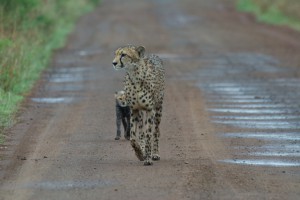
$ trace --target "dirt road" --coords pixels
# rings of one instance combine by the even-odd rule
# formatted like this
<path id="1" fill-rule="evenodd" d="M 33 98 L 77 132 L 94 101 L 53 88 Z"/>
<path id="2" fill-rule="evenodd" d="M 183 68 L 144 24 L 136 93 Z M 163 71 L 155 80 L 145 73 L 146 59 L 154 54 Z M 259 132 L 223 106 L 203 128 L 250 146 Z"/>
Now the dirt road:
<path id="1" fill-rule="evenodd" d="M 235 13 L 231 1 L 218 0 L 182 1 L 138 1 L 104 0 L 99 8 L 92 13 L 82 17 L 64 48 L 56 52 L 49 70 L 45 72 L 29 98 L 24 104 L 18 118 L 18 123 L 7 132 L 7 142 L 1 146 L 0 155 L 0 199 L 6 200 L 29 199 L 165 199 L 296 199 L 300 199 L 300 105 L 299 101 L 300 93 L 300 34 L 286 29 L 255 23 L 249 15 Z M 167 86 L 161 128 L 162 133 L 160 142 L 161 160 L 146 168 L 135 156 L 128 141 L 123 138 L 118 141 L 114 140 L 116 132 L 115 122 L 114 91 L 121 89 L 124 72 L 114 71 L 111 64 L 114 50 L 124 44 L 140 44 L 145 46 L 148 52 L 158 54 L 165 62 Z"/>

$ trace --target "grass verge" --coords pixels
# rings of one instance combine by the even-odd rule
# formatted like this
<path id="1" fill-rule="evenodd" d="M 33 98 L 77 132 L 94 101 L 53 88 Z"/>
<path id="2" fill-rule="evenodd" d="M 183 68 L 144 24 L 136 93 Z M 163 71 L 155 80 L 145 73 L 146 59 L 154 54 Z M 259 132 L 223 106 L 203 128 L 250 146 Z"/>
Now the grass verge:
<path id="1" fill-rule="evenodd" d="M 15 0 L 1 0 L 0 3 L 0 144 L 4 142 L 5 136 L 2 134 L 4 129 L 14 124 L 14 116 L 20 104 L 35 82 L 39 78 L 40 74 L 47 66 L 52 54 L 53 50 L 62 47 L 67 36 L 71 32 L 74 25 L 79 16 L 93 9 L 98 4 L 99 0 Z"/>
<path id="2" fill-rule="evenodd" d="M 241 11 L 252 13 L 255 15 L 258 21 L 276 25 L 286 25 L 296 30 L 300 31 L 300 1 L 298 0 L 243 0 L 237 0 L 237 9 Z"/>

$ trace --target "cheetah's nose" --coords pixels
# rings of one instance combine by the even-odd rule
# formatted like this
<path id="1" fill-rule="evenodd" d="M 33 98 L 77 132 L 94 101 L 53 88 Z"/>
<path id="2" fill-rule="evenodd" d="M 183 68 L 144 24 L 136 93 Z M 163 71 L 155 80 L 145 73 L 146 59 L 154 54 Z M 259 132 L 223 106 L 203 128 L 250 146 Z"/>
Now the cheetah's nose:
<path id="1" fill-rule="evenodd" d="M 111 63 L 115 66 L 117 65 L 117 62 L 115 62 Z"/>

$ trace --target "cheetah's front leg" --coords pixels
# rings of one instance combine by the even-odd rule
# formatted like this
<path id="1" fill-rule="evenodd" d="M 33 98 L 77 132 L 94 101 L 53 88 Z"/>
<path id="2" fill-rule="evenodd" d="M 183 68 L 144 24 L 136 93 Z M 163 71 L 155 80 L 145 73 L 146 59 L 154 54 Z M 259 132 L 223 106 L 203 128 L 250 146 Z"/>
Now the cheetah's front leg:
<path id="1" fill-rule="evenodd" d="M 128 140 L 130 140 L 130 114 L 127 114 L 126 119 L 126 124 L 127 124 L 125 132 L 125 138 Z"/>
<path id="2" fill-rule="evenodd" d="M 139 115 L 139 110 L 134 110 L 132 109 L 130 121 L 130 136 L 131 146 L 132 146 L 134 150 L 136 155 L 140 161 L 143 161 L 144 159 L 144 154 L 139 143 L 138 143 L 136 135 L 139 121 L 140 120 Z"/>

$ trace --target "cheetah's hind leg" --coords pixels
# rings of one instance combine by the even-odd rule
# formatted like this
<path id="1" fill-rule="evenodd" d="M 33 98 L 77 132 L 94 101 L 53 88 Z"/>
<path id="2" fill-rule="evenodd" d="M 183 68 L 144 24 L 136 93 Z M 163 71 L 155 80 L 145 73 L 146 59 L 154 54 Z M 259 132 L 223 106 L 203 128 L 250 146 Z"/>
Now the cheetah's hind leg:
<path id="1" fill-rule="evenodd" d="M 153 149 L 152 160 L 156 161 L 160 160 L 159 151 L 159 145 L 160 131 L 159 126 L 161 121 L 162 107 L 162 103 L 160 103 L 159 106 L 156 107 L 155 120 L 154 118 L 155 126 L 155 130 L 153 136 Z"/>

